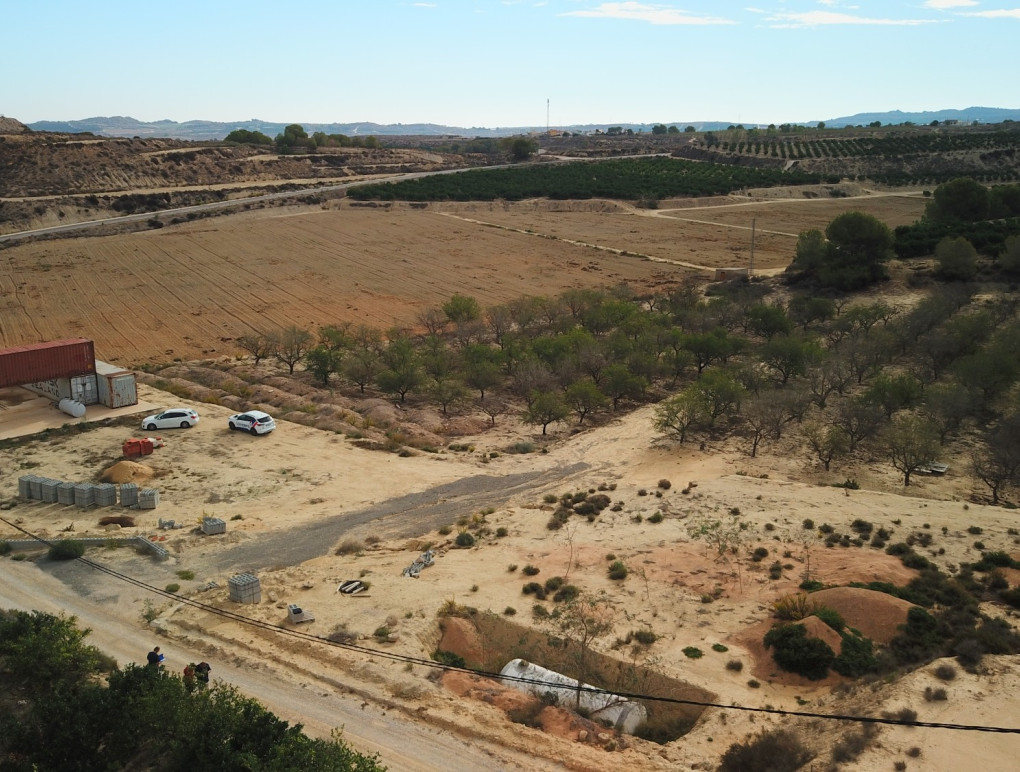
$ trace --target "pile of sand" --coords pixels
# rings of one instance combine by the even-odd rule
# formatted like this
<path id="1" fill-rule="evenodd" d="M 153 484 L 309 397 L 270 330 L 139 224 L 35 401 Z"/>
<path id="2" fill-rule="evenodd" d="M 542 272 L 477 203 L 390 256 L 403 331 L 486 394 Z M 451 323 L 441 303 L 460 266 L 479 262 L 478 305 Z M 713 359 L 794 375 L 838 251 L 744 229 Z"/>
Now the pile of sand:
<path id="1" fill-rule="evenodd" d="M 104 482 L 117 484 L 146 482 L 154 476 L 155 472 L 151 467 L 131 461 L 124 460 L 116 463 L 109 467 L 101 474 L 100 479 Z"/>
<path id="2" fill-rule="evenodd" d="M 809 597 L 814 603 L 833 609 L 841 615 L 849 627 L 857 629 L 866 637 L 887 644 L 897 634 L 899 626 L 906 623 L 908 611 L 914 604 L 886 593 L 861 588 L 837 587 L 813 592 Z"/>

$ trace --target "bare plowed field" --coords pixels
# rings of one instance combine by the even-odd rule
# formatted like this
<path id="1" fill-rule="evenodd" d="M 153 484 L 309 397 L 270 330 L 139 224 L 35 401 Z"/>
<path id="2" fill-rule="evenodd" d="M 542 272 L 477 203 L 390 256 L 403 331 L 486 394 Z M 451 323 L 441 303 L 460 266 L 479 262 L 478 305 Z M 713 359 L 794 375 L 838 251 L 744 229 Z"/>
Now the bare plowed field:
<path id="1" fill-rule="evenodd" d="M 485 307 L 527 294 L 553 295 L 571 287 L 612 285 L 625 282 L 643 290 L 665 285 L 678 278 L 678 269 L 636 258 L 459 221 L 430 211 L 347 208 L 336 210 L 309 209 L 235 216 L 128 235 L 43 242 L 13 247 L 0 254 L 0 345 L 7 346 L 78 335 L 94 339 L 101 358 L 126 364 L 234 353 L 233 338 L 248 332 L 294 324 L 308 328 L 347 320 L 384 329 L 397 324 L 411 324 L 420 308 L 446 301 L 454 292 L 472 295 Z"/>
<path id="2" fill-rule="evenodd" d="M 750 222 L 757 217 L 755 269 L 780 272 L 791 259 L 799 230 L 823 226 L 839 212 L 856 208 L 875 213 L 892 226 L 917 219 L 924 199 L 883 197 L 818 201 L 807 200 L 649 211 L 609 202 L 523 202 L 515 205 L 443 204 L 426 208 L 337 206 L 252 212 L 138 233 L 23 244 L 0 252 L 0 347 L 80 335 L 95 340 L 100 357 L 126 365 L 236 353 L 235 337 L 254 331 L 296 325 L 307 328 L 347 321 L 383 328 L 413 324 L 420 309 L 445 302 L 454 293 L 472 295 L 484 308 L 525 295 L 554 295 L 568 288 L 628 284 L 640 292 L 663 289 L 694 269 L 747 265 L 750 253 Z"/>

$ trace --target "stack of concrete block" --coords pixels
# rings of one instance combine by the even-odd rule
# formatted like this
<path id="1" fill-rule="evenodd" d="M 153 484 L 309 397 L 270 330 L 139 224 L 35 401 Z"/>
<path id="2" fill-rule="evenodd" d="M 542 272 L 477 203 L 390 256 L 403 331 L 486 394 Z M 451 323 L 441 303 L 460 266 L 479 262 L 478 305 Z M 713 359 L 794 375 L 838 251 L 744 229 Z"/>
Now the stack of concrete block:
<path id="1" fill-rule="evenodd" d="M 75 502 L 75 484 L 70 482 L 60 482 L 57 486 L 57 503 L 65 505 L 73 505 Z"/>
<path id="2" fill-rule="evenodd" d="M 242 603 L 256 604 L 261 602 L 261 594 L 260 583 L 257 577 L 250 573 L 244 573 L 233 576 L 228 580 L 229 594 L 230 600 Z"/>
<path id="3" fill-rule="evenodd" d="M 32 474 L 29 481 L 30 491 L 30 498 L 37 500 L 42 500 L 42 482 L 44 478 Z"/>
<path id="4" fill-rule="evenodd" d="M 159 492 L 157 489 L 146 488 L 138 490 L 138 507 L 141 509 L 154 509 L 158 506 L 159 500 Z"/>
<path id="5" fill-rule="evenodd" d="M 125 483 L 120 485 L 120 503 L 124 506 L 136 506 L 138 503 L 138 488 L 136 483 Z"/>
<path id="6" fill-rule="evenodd" d="M 40 485 L 41 496 L 41 500 L 48 503 L 58 503 L 58 488 L 60 481 L 47 478 L 42 478 Z"/>
<path id="7" fill-rule="evenodd" d="M 19 493 L 19 497 L 23 499 L 31 499 L 31 481 L 34 475 L 21 475 L 18 481 Z"/>
<path id="8" fill-rule="evenodd" d="M 90 483 L 76 483 L 74 490 L 74 505 L 83 508 L 95 505 L 95 486 Z"/>
<path id="9" fill-rule="evenodd" d="M 95 504 L 98 506 L 112 506 L 117 504 L 117 490 L 115 485 L 107 483 L 103 483 L 95 485 Z"/>
<path id="10" fill-rule="evenodd" d="M 218 534 L 226 533 L 226 522 L 220 518 L 210 517 L 203 518 L 200 528 L 202 532 L 207 535 Z"/>

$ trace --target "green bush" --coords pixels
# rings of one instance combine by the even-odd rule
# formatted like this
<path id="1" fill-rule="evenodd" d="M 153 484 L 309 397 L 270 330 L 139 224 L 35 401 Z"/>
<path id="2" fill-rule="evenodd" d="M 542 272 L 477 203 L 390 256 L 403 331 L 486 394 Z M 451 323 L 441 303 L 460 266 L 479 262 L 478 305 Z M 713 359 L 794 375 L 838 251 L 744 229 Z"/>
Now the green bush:
<path id="1" fill-rule="evenodd" d="M 554 592 L 562 587 L 564 583 L 564 578 L 557 576 L 548 578 L 544 585 L 545 589 L 550 592 Z"/>
<path id="2" fill-rule="evenodd" d="M 537 582 L 529 582 L 523 586 L 522 593 L 527 595 L 531 594 L 535 595 L 537 599 L 544 600 L 547 594 L 543 585 Z"/>
<path id="3" fill-rule="evenodd" d="M 682 649 L 682 651 L 686 657 L 693 659 L 698 659 L 703 656 L 703 652 L 699 648 L 691 646 L 689 646 Z"/>
<path id="4" fill-rule="evenodd" d="M 846 623 L 840 614 L 831 608 L 821 606 L 814 609 L 814 615 L 835 631 L 840 632 L 844 629 Z"/>
<path id="5" fill-rule="evenodd" d="M 659 638 L 653 631 L 645 629 L 633 631 L 632 636 L 639 643 L 646 645 L 651 645 Z"/>
<path id="6" fill-rule="evenodd" d="M 433 660 L 447 666 L 462 668 L 466 667 L 466 663 L 463 657 L 453 652 L 437 649 L 432 656 Z"/>
<path id="7" fill-rule="evenodd" d="M 608 573 L 609 578 L 613 580 L 622 580 L 626 578 L 628 574 L 628 570 L 624 563 L 618 560 L 614 562 L 609 566 Z"/>
<path id="8" fill-rule="evenodd" d="M 577 598 L 580 594 L 580 588 L 575 585 L 568 584 L 563 586 L 557 591 L 553 597 L 553 602 L 569 602 Z"/>
<path id="9" fill-rule="evenodd" d="M 540 571 L 540 569 L 534 565 L 528 564 L 522 569 L 522 573 L 528 576 L 532 576 L 537 575 Z"/>
<path id="10" fill-rule="evenodd" d="M 838 673 L 847 677 L 858 677 L 870 672 L 874 672 L 878 667 L 878 661 L 875 656 L 873 642 L 869 639 L 859 635 L 843 633 L 841 652 L 833 661 L 832 668 Z"/>
<path id="11" fill-rule="evenodd" d="M 764 637 L 765 649 L 772 649 L 773 660 L 783 669 L 803 676 L 811 680 L 818 680 L 825 678 L 835 658 L 835 654 L 829 645 L 820 639 L 808 637 L 804 624 L 794 623 L 776 625 Z"/>
<path id="12" fill-rule="evenodd" d="M 457 536 L 454 543 L 459 547 L 465 548 L 473 546 L 475 543 L 475 539 L 473 535 L 466 531 L 462 531 Z"/>
<path id="13" fill-rule="evenodd" d="M 76 559 L 82 557 L 85 551 L 85 545 L 79 541 L 71 539 L 64 539 L 53 545 L 49 550 L 48 557 L 53 560 L 63 561 Z"/>
<path id="14" fill-rule="evenodd" d="M 5 556 L 9 554 L 12 550 L 11 544 L 5 540 L 0 540 L 0 556 Z"/>

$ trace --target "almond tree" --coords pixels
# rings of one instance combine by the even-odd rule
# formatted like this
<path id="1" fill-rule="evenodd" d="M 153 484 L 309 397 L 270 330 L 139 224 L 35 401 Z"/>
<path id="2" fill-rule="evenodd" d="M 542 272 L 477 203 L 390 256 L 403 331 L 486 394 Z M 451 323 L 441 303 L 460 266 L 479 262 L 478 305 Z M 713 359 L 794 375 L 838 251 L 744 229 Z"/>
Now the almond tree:
<path id="1" fill-rule="evenodd" d="M 272 355 L 280 362 L 288 366 L 289 374 L 293 374 L 294 368 L 305 356 L 311 346 L 314 337 L 308 330 L 292 325 L 278 332 L 278 344 Z"/>
<path id="2" fill-rule="evenodd" d="M 883 434 L 883 439 L 886 452 L 893 466 L 904 475 L 904 485 L 909 487 L 911 474 L 921 468 L 935 461 L 940 447 L 936 430 L 921 416 L 911 414 L 896 417 Z"/>

